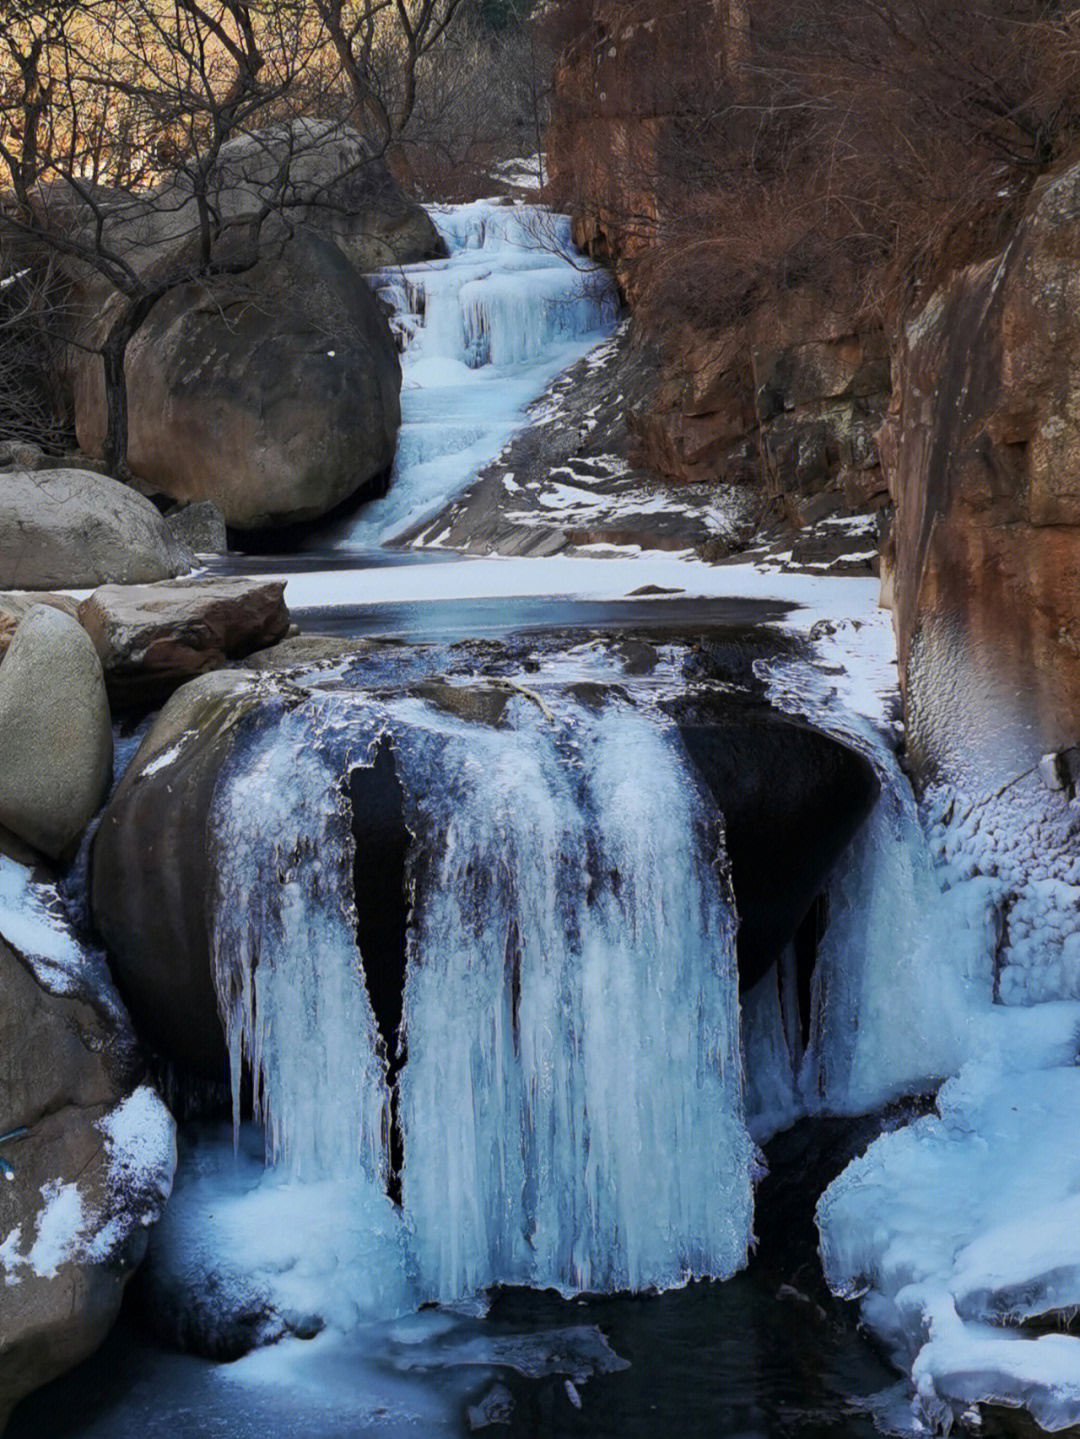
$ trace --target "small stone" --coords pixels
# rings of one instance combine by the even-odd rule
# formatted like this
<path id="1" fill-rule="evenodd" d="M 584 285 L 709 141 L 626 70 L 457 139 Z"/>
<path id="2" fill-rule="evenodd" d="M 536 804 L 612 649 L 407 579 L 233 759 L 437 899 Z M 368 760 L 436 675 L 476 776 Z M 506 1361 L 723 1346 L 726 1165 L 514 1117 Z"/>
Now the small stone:
<path id="1" fill-rule="evenodd" d="M 229 550 L 224 516 L 221 511 L 212 501 L 204 500 L 177 506 L 165 515 L 165 523 L 178 542 L 197 554 L 224 554 Z"/>
<path id="2" fill-rule="evenodd" d="M 1055 791 L 1062 791 L 1068 783 L 1067 772 L 1064 767 L 1062 755 L 1058 752 L 1053 752 L 1045 755 L 1039 760 L 1038 771 L 1041 781 L 1048 790 Z"/>
<path id="3" fill-rule="evenodd" d="M 472 1433 L 495 1425 L 509 1425 L 512 1421 L 515 1400 L 509 1390 L 502 1384 L 495 1384 L 478 1403 L 469 1407 L 467 1411 L 467 1420 L 469 1429 Z"/>

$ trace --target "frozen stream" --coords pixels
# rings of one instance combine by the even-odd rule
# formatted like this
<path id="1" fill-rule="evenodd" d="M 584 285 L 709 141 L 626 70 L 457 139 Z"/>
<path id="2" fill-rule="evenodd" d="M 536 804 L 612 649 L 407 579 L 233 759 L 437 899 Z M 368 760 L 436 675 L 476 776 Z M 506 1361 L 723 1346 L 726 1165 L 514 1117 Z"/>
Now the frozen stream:
<path id="1" fill-rule="evenodd" d="M 386 271 L 372 278 L 378 294 L 393 310 L 392 324 L 402 346 L 402 422 L 391 488 L 386 497 L 369 504 L 335 531 L 331 544 L 347 551 L 370 550 L 416 524 L 453 497 L 500 448 L 524 420 L 524 409 L 559 372 L 581 357 L 614 328 L 617 300 L 610 275 L 583 258 L 572 245 L 569 220 L 538 207 L 480 201 L 469 205 L 433 208 L 431 214 L 449 250 L 449 258 Z"/>

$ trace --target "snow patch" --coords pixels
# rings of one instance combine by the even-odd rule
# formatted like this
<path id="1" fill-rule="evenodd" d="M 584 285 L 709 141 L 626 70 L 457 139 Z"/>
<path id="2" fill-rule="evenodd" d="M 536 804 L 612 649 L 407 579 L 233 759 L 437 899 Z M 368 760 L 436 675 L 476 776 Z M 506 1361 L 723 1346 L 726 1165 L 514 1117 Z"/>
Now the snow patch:
<path id="1" fill-rule="evenodd" d="M 128 1022 L 118 999 L 102 955 L 85 947 L 75 937 L 59 894 L 53 885 L 34 881 L 30 869 L 0 854 L 0 937 L 26 960 L 43 988 L 56 995 L 80 995 L 90 997 L 103 1006 L 126 1027 Z"/>
<path id="2" fill-rule="evenodd" d="M 937 1113 L 880 1138 L 831 1185 L 820 1201 L 817 1213 L 826 1278 L 836 1293 L 861 1298 L 863 1319 L 913 1377 L 913 1414 L 924 1423 L 946 1427 L 974 1403 L 1025 1406 L 1045 1429 L 1056 1430 L 1080 1424 L 1080 1339 L 1065 1333 L 1038 1333 L 1016 1327 L 1033 1319 L 1044 1326 L 1069 1320 L 1080 1307 L 1080 1072 L 1076 1064 L 1078 1005 L 1049 1005 L 1026 1016 L 1022 1044 L 1001 1044 L 983 1027 L 985 1050 L 940 1091 Z M 1006 1015 L 997 1028 L 1015 1028 Z"/>

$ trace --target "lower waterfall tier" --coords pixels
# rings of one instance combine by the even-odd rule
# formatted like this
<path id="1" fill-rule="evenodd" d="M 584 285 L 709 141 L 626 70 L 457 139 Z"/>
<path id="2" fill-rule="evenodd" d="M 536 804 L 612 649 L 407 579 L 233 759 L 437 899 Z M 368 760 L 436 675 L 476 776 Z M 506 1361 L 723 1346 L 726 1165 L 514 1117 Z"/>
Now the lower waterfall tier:
<path id="1" fill-rule="evenodd" d="M 420 1299 L 452 1300 L 498 1284 L 528 1284 L 570 1291 L 670 1287 L 696 1276 L 728 1276 L 744 1264 L 751 1231 L 753 1145 L 744 1126 L 734 916 L 719 812 L 689 765 L 675 724 L 615 700 L 596 708 L 517 693 L 506 700 L 499 726 L 469 723 L 416 697 L 382 701 L 353 693 L 312 696 L 236 747 L 218 784 L 210 838 L 217 888 L 212 917 L 215 976 L 228 1033 L 238 1116 L 242 1065 L 250 1064 L 270 1161 L 283 1181 L 381 1190 L 400 1181 L 409 1266 Z M 400 966 L 404 1013 L 387 1056 L 364 977 L 396 957 L 359 953 L 360 905 L 386 903 L 376 887 L 354 886 L 347 774 L 373 767 L 390 746 L 411 842 L 407 871 L 412 914 Z M 399 1126 L 400 1176 L 391 1172 L 392 1124 Z"/>

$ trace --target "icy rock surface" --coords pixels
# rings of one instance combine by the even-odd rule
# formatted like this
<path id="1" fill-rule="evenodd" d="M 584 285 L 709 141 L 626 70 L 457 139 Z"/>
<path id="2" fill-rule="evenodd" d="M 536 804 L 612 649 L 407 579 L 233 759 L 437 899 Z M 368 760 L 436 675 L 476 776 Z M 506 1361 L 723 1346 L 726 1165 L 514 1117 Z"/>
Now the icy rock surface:
<path id="1" fill-rule="evenodd" d="M 569 219 L 537 206 L 480 201 L 468 205 L 432 208 L 432 219 L 447 245 L 450 258 L 387 270 L 371 278 L 377 292 L 392 310 L 392 324 L 402 348 L 402 423 L 390 492 L 340 529 L 335 543 L 347 549 L 377 545 L 417 523 L 471 480 L 523 422 L 523 409 L 556 375 L 614 329 L 618 298 L 610 276 L 579 253 L 572 243 Z"/>
<path id="2" fill-rule="evenodd" d="M 1066 794 L 1045 792 L 1034 775 L 1018 776 L 987 794 L 940 783 L 918 811 L 879 717 L 854 714 L 848 675 L 832 685 L 803 663 L 760 666 L 772 700 L 862 749 L 877 769 L 883 794 L 831 885 L 829 927 L 818 952 L 810 1046 L 803 1057 L 788 1042 L 777 1000 L 766 988 L 750 998 L 746 1023 L 748 1066 L 757 1075 L 749 1096 L 750 1127 L 758 1139 L 797 1112 L 857 1113 L 942 1082 L 936 1113 L 881 1137 L 829 1187 L 817 1214 L 826 1279 L 837 1294 L 860 1301 L 862 1319 L 913 1382 L 905 1403 L 890 1405 L 889 1429 L 945 1429 L 984 1403 L 1026 1408 L 1046 1430 L 1069 1428 L 1080 1422 L 1080 1340 L 1064 1330 L 1080 1306 L 1080 1147 L 1077 980 L 1072 958 L 1079 926 L 1076 809 Z"/>
<path id="3" fill-rule="evenodd" d="M 403 1225 L 385 1193 L 364 1174 L 301 1181 L 284 1166 L 266 1166 L 260 1129 L 249 1125 L 240 1130 L 235 1148 L 232 1132 L 195 1132 L 183 1146 L 171 1203 L 152 1241 L 148 1283 L 157 1321 L 169 1339 L 188 1349 L 217 1358 L 233 1358 L 255 1344 L 271 1343 L 292 1332 L 306 1337 L 327 1325 L 344 1332 L 372 1318 L 388 1319 L 416 1308 L 416 1290 L 409 1280 Z"/>
<path id="4" fill-rule="evenodd" d="M 830 1186 L 819 1203 L 817 1214 L 826 1279 L 837 1294 L 861 1299 L 864 1322 L 886 1343 L 898 1365 L 913 1374 L 915 1418 L 945 1428 L 975 1402 L 1026 1407 L 1047 1430 L 1080 1424 L 1080 1339 L 1055 1329 L 1071 1321 L 1080 1306 L 1080 1069 L 1076 1063 L 1079 1005 L 1056 1003 L 985 1029 L 983 1059 L 969 1063 L 939 1094 L 937 1113 L 878 1140 Z"/>
<path id="5" fill-rule="evenodd" d="M 222 797 L 212 818 L 210 842 L 218 857 L 211 927 L 216 984 L 227 1031 L 236 1114 L 243 1059 L 250 1061 L 256 1082 L 255 1109 L 266 1125 L 269 1158 L 300 1180 L 364 1175 L 382 1188 L 386 1175 L 385 1138 L 389 1098 L 383 1065 L 376 1053 L 376 1029 L 356 946 L 356 916 L 350 879 L 354 850 L 343 778 L 371 735 L 362 720 L 349 731 L 346 716 L 335 715 L 332 701 L 318 700 L 284 712 L 252 742 L 237 749 L 220 787 Z"/>
<path id="6" fill-rule="evenodd" d="M 1003 787 L 981 790 L 971 783 L 935 785 L 924 798 L 925 823 L 936 860 L 948 882 L 956 889 L 981 889 L 986 896 L 993 926 L 994 997 L 1004 1005 L 1030 1005 L 1058 999 L 1080 999 L 1080 800 L 1070 799 L 1070 791 L 1047 791 L 1036 772 L 1027 772 Z"/>

